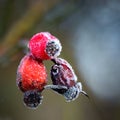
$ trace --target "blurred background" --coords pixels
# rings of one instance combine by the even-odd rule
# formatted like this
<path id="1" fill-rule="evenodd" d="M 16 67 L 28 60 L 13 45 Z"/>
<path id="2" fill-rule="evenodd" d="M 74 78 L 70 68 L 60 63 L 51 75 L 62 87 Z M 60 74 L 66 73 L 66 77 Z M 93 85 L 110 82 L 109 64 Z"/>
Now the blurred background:
<path id="1" fill-rule="evenodd" d="M 0 120 L 57 120 L 120 120 L 120 0 L 0 0 Z M 78 96 L 80 97 L 74 101 L 69 103 L 65 102 L 65 99 L 61 96 L 56 94 L 52 91 L 44 91 L 43 94 L 44 97 L 43 102 L 37 109 L 33 110 L 26 107 L 23 103 L 23 95 L 18 89 L 16 85 L 16 71 L 19 63 L 21 59 L 27 51 L 27 42 L 36 32 L 47 31 L 59 38 L 62 44 L 63 48 L 62 52 L 60 57 L 66 59 L 73 67 L 78 77 L 78 81 L 80 81 L 83 85 L 83 89 L 87 92 L 91 99 L 89 99 L 82 95 Z M 45 61 L 46 66 L 48 74 L 49 74 L 49 70 L 52 63 L 49 61 Z M 49 84 L 51 83 L 49 75 L 48 75 Z"/>

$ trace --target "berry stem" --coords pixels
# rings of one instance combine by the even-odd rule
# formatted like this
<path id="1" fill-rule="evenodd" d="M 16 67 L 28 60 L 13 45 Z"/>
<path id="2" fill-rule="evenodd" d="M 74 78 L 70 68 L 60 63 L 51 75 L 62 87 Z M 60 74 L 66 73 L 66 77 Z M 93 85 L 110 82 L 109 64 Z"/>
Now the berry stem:
<path id="1" fill-rule="evenodd" d="M 43 88 L 48 89 L 63 89 L 67 90 L 67 87 L 66 86 L 56 85 L 47 85 Z"/>

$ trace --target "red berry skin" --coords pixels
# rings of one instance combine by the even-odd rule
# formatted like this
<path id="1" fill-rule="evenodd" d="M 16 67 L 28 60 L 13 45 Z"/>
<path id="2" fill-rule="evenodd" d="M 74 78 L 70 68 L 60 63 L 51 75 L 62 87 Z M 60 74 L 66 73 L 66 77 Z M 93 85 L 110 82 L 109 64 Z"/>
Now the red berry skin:
<path id="1" fill-rule="evenodd" d="M 40 93 L 44 88 L 44 87 L 47 83 L 47 76 L 46 69 L 43 63 L 41 63 L 43 62 L 39 60 L 39 61 L 34 59 L 32 55 L 29 54 L 25 56 L 21 61 L 19 67 L 18 65 L 17 75 L 17 79 L 16 77 L 17 84 L 21 91 L 24 92 L 25 92 L 29 90 L 35 90 L 35 89 L 39 91 Z"/>
<path id="2" fill-rule="evenodd" d="M 44 60 L 48 60 L 52 58 L 53 57 L 57 57 L 60 53 L 62 48 L 60 43 L 58 39 L 54 36 L 52 35 L 48 32 L 41 32 L 36 34 L 30 39 L 29 44 L 29 46 L 28 44 L 31 54 L 38 59 Z"/>

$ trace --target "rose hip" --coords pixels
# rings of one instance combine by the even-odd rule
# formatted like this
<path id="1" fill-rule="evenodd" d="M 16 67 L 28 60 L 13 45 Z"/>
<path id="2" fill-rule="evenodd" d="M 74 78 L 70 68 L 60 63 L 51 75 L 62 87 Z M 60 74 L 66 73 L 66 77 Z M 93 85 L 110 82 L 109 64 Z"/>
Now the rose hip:
<path id="1" fill-rule="evenodd" d="M 59 56 L 62 48 L 61 45 L 60 41 L 54 36 L 52 35 L 48 32 L 41 32 L 36 34 L 30 39 L 29 44 L 29 48 L 32 55 L 38 59 L 44 60 L 48 60 L 53 58 Z"/>
<path id="2" fill-rule="evenodd" d="M 46 69 L 42 61 L 40 59 L 39 61 L 34 58 L 33 57 L 33 56 L 29 54 L 25 56 L 21 61 L 19 67 L 18 65 L 17 75 L 16 82 L 17 80 L 17 85 L 19 88 L 24 94 L 24 100 L 25 104 L 29 107 L 35 107 L 40 103 L 42 98 L 41 93 L 43 91 L 44 87 L 47 83 L 47 76 Z"/>
<path id="3" fill-rule="evenodd" d="M 55 63 L 54 64 L 51 69 L 51 77 L 53 85 L 48 85 L 44 87 L 47 89 L 51 89 L 64 96 L 65 98 L 68 102 L 71 101 L 75 100 L 79 95 L 81 93 L 82 93 L 87 96 L 88 96 L 82 89 L 82 84 L 79 82 L 77 82 L 77 78 L 70 64 L 65 60 L 61 58 L 56 58 L 51 60 Z"/>

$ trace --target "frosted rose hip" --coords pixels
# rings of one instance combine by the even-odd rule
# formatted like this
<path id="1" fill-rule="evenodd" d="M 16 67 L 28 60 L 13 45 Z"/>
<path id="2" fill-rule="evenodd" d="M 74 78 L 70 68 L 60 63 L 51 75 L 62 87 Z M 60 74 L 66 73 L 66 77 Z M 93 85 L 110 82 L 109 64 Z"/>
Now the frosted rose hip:
<path id="1" fill-rule="evenodd" d="M 51 68 L 51 77 L 53 85 L 48 85 L 44 87 L 47 89 L 51 89 L 64 96 L 67 101 L 69 102 L 75 100 L 79 95 L 81 93 L 88 97 L 88 96 L 85 91 L 82 90 L 82 84 L 79 82 L 77 82 L 77 78 L 71 65 L 65 60 L 61 58 L 56 58 L 51 60 L 55 63 L 54 64 Z"/>
<path id="2" fill-rule="evenodd" d="M 29 43 L 29 47 L 30 51 L 32 54 L 32 55 L 38 59 L 45 60 L 51 59 L 60 55 L 61 49 L 62 49 L 60 41 L 54 36 L 52 35 L 48 32 L 41 32 L 36 34 L 30 39 Z"/>
<path id="3" fill-rule="evenodd" d="M 21 91 L 25 92 L 25 91 L 37 89 L 38 91 L 42 91 L 47 82 L 47 75 L 45 67 L 43 63 L 41 63 L 43 62 L 39 60 L 39 61 L 34 59 L 31 55 L 26 55 L 21 61 L 17 71 L 17 84 Z"/>

